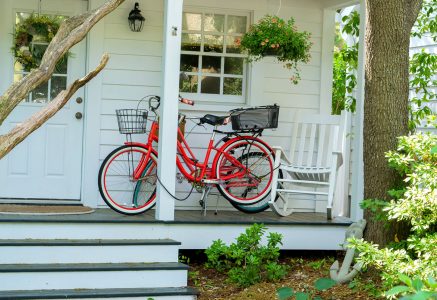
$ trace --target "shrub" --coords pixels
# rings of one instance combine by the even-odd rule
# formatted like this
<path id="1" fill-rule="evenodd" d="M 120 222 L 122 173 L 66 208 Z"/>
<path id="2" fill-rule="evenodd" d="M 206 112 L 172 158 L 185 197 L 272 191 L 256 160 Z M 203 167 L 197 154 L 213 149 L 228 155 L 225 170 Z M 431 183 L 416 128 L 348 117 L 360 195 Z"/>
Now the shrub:
<path id="1" fill-rule="evenodd" d="M 266 227 L 262 224 L 254 224 L 238 237 L 236 242 L 228 246 L 224 244 L 222 240 L 216 240 L 205 252 L 207 256 L 207 261 L 206 266 L 228 274 L 229 280 L 243 287 L 247 287 L 263 280 L 274 281 L 281 279 L 286 275 L 286 266 L 279 264 L 278 259 L 280 254 L 278 245 L 282 245 L 282 236 L 277 233 L 270 233 L 267 237 L 267 245 L 261 245 L 261 240 L 266 231 Z"/>
<path id="2" fill-rule="evenodd" d="M 424 281 L 430 277 L 437 278 L 437 163 L 437 135 L 420 133 L 419 134 L 406 137 L 400 137 L 397 151 L 392 151 L 387 153 L 389 165 L 405 177 L 405 186 L 389 194 L 397 196 L 383 209 L 388 221 L 400 221 L 407 222 L 411 227 L 408 238 L 404 241 L 400 241 L 387 248 L 379 249 L 378 245 L 361 240 L 350 240 L 350 246 L 356 248 L 360 253 L 358 260 L 367 265 L 371 265 L 382 271 L 382 277 L 385 281 L 385 285 L 390 287 L 399 282 L 399 273 Z"/>

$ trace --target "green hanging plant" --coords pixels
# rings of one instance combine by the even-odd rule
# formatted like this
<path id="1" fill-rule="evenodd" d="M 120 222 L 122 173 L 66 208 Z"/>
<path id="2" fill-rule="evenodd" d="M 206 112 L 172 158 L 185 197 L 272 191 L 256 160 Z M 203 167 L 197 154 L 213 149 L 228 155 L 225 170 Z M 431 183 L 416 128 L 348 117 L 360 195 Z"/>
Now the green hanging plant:
<path id="1" fill-rule="evenodd" d="M 20 63 L 25 71 L 29 71 L 32 69 L 37 68 L 40 64 L 45 51 L 45 45 L 51 42 L 59 29 L 61 23 L 64 18 L 62 17 L 52 17 L 44 15 L 31 14 L 28 18 L 17 24 L 16 23 L 15 31 L 13 35 L 13 46 L 11 49 L 14 55 L 16 62 Z M 68 56 L 66 54 L 58 64 Z M 38 42 L 39 46 L 36 46 Z"/>
<path id="2" fill-rule="evenodd" d="M 312 45 L 310 41 L 310 33 L 305 31 L 299 32 L 296 27 L 293 17 L 286 21 L 276 16 L 266 15 L 255 24 L 251 25 L 248 31 L 241 39 L 241 47 L 247 53 L 249 62 L 255 62 L 267 56 L 275 55 L 278 61 L 283 62 L 285 67 L 293 71 L 294 74 L 289 79 L 296 85 L 300 79 L 300 75 L 297 66 L 299 62 L 307 63 L 310 58 L 310 49 Z"/>

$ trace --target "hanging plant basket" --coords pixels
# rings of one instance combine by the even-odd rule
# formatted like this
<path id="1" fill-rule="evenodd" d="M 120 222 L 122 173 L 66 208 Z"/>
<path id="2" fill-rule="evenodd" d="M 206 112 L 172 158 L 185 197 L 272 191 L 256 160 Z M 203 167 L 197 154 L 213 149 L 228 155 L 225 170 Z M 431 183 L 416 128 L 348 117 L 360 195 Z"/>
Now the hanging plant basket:
<path id="1" fill-rule="evenodd" d="M 310 60 L 310 49 L 312 45 L 310 41 L 310 33 L 305 31 L 299 32 L 296 27 L 293 17 L 286 21 L 276 16 L 267 15 L 251 26 L 246 34 L 241 38 L 241 47 L 247 53 L 249 62 L 255 62 L 267 56 L 275 56 L 278 61 L 284 62 L 285 67 L 293 71 L 293 75 L 289 78 L 293 83 L 297 84 L 300 78 L 299 71 L 296 65 L 301 62 L 306 63 Z"/>
<path id="2" fill-rule="evenodd" d="M 46 45 L 51 42 L 51 41 L 57 32 L 63 19 L 62 17 L 52 17 L 41 15 L 32 14 L 27 18 L 17 24 L 13 35 L 14 43 L 12 49 L 16 62 L 20 63 L 25 71 L 29 71 L 32 69 L 37 68 L 40 64 L 45 51 Z M 65 55 L 58 64 L 68 56 Z"/>

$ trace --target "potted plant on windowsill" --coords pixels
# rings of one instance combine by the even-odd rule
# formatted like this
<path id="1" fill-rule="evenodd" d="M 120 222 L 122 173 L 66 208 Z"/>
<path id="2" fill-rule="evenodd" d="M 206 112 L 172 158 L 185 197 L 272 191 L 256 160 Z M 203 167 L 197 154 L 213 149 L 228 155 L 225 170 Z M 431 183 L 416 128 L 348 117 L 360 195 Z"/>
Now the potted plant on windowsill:
<path id="1" fill-rule="evenodd" d="M 277 60 L 284 63 L 284 67 L 291 69 L 294 74 L 289 79 L 295 84 L 299 83 L 300 75 L 297 66 L 299 62 L 307 63 L 310 59 L 310 55 L 309 51 L 312 44 L 309 40 L 311 34 L 305 31 L 301 32 L 297 30 L 293 17 L 286 21 L 276 16 L 266 15 L 255 24 L 251 25 L 248 31 L 241 39 L 241 47 L 247 53 L 249 62 L 255 62 L 267 56 L 275 56 Z"/>

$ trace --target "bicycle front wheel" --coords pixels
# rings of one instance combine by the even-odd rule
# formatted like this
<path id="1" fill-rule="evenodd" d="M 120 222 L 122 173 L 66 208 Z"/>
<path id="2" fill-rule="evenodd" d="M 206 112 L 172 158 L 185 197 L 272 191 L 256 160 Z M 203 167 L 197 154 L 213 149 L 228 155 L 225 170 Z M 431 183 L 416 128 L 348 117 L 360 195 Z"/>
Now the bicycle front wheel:
<path id="1" fill-rule="evenodd" d="M 249 206 L 259 202 L 266 198 L 270 194 L 273 171 L 274 162 L 271 150 L 262 142 L 255 138 L 248 137 L 244 139 L 237 139 L 233 142 L 229 143 L 221 152 L 217 160 L 216 173 L 216 178 L 222 181 L 217 187 L 220 193 L 237 208 L 245 212 L 258 212 L 267 208 L 264 206 L 254 206 L 252 209 L 238 208 L 243 205 Z"/>
<path id="2" fill-rule="evenodd" d="M 143 147 L 137 146 L 124 145 L 111 152 L 104 160 L 100 168 L 98 182 L 100 194 L 107 205 L 112 209 L 122 214 L 133 215 L 142 213 L 150 209 L 155 205 L 156 195 L 157 167 L 157 157 L 152 153 L 150 153 L 149 160 L 145 163 L 144 170 L 141 170 L 141 176 L 137 181 L 133 177 L 134 170 L 143 163 L 148 153 L 147 149 Z"/>

